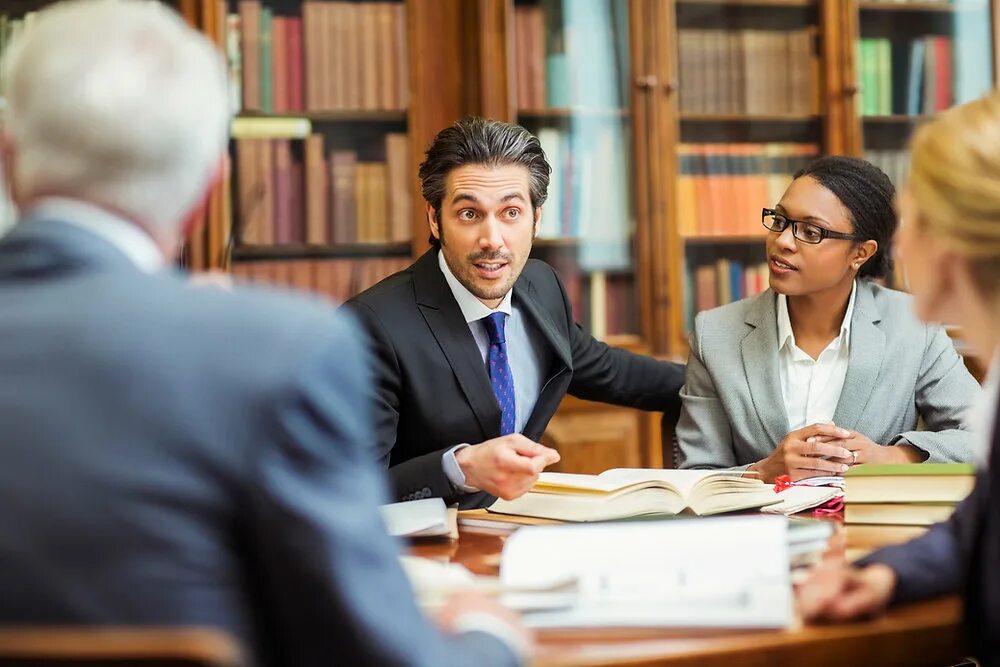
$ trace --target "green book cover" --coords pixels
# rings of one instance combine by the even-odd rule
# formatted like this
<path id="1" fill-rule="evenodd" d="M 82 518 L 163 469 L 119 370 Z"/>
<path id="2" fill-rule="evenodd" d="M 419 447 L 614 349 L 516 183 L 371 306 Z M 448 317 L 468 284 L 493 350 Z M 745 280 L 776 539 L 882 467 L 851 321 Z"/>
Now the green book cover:
<path id="1" fill-rule="evenodd" d="M 861 75 L 863 106 L 862 114 L 868 116 L 879 114 L 878 54 L 877 40 L 867 38 L 862 40 L 862 50 L 860 70 Z"/>
<path id="2" fill-rule="evenodd" d="M 272 9 L 263 6 L 260 15 L 260 74 L 261 108 L 264 113 L 271 113 L 273 109 L 272 74 Z"/>
<path id="3" fill-rule="evenodd" d="M 876 41 L 877 57 L 878 103 L 878 115 L 890 115 L 892 111 L 892 74 L 891 43 L 888 38 L 881 38 Z"/>
<path id="4" fill-rule="evenodd" d="M 915 464 L 864 464 L 852 467 L 844 473 L 843 477 L 892 476 L 959 476 L 972 475 L 976 472 L 974 464 L 962 463 L 917 463 Z"/>

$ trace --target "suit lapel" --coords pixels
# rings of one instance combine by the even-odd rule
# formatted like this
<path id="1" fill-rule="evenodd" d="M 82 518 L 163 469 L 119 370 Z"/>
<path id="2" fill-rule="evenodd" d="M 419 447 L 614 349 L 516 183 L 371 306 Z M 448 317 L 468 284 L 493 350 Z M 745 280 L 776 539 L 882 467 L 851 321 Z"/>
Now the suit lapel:
<path id="1" fill-rule="evenodd" d="M 568 337 L 561 332 L 547 311 L 538 300 L 538 295 L 533 283 L 522 274 L 514 287 L 514 299 L 517 306 L 524 314 L 531 326 L 538 330 L 554 354 L 555 363 L 549 373 L 545 376 L 532 412 L 525 424 L 523 431 L 529 438 L 539 437 L 551 418 L 564 390 L 564 385 L 554 381 L 561 375 L 572 371 L 572 354 Z M 556 401 L 551 401 L 546 394 L 550 387 L 559 387 L 560 395 Z"/>
<path id="2" fill-rule="evenodd" d="M 518 305 L 523 307 L 532 324 L 538 328 L 554 351 L 562 366 L 572 370 L 572 354 L 567 336 L 560 331 L 546 310 L 538 303 L 536 290 L 530 280 L 523 276 L 516 282 L 513 290 L 515 299 Z"/>
<path id="3" fill-rule="evenodd" d="M 482 357 L 463 314 L 438 266 L 437 249 L 433 248 L 416 261 L 413 271 L 414 288 L 418 307 L 447 360 L 480 426 L 485 440 L 499 436 L 501 413 L 496 401 Z"/>
<path id="4" fill-rule="evenodd" d="M 885 335 L 877 325 L 881 319 L 874 300 L 870 286 L 866 281 L 859 281 L 856 302 L 851 324 L 849 359 L 848 368 L 843 387 L 833 420 L 836 425 L 851 430 L 855 430 L 872 394 L 883 363 L 885 348 Z"/>
<path id="5" fill-rule="evenodd" d="M 788 419 L 784 404 L 778 369 L 777 333 L 775 295 L 772 291 L 768 290 L 755 299 L 745 318 L 745 322 L 753 328 L 743 339 L 741 345 L 742 359 L 752 401 L 763 428 L 774 443 L 780 442 L 788 432 Z"/>

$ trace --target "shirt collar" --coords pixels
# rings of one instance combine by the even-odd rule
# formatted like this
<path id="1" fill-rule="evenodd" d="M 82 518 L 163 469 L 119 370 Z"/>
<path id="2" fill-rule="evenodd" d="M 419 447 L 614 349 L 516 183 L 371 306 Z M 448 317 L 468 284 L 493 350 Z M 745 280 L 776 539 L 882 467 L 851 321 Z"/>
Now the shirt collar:
<path id="1" fill-rule="evenodd" d="M 166 262 L 163 253 L 153 240 L 143 231 L 130 222 L 106 210 L 80 200 L 61 197 L 49 197 L 40 200 L 26 212 L 36 219 L 52 219 L 83 229 L 112 245 L 122 253 L 143 272 L 152 273 L 162 268 Z"/>
<path id="2" fill-rule="evenodd" d="M 787 304 L 787 295 L 779 294 L 777 298 L 777 314 L 778 350 L 782 349 L 786 346 L 795 346 L 795 337 L 790 322 Z M 843 346 L 849 349 L 852 317 L 856 299 L 857 281 L 855 280 L 852 285 L 852 289 L 849 299 L 848 306 L 843 319 L 838 337 L 831 344 L 835 350 Z"/>
<path id="3" fill-rule="evenodd" d="M 452 272 L 444 257 L 443 252 L 438 250 L 438 262 L 441 270 L 460 308 L 467 323 L 471 323 L 482 319 L 494 312 L 503 312 L 509 316 L 511 312 L 511 304 L 512 290 L 508 291 L 496 309 L 490 309 L 484 304 L 464 286 L 457 279 Z"/>

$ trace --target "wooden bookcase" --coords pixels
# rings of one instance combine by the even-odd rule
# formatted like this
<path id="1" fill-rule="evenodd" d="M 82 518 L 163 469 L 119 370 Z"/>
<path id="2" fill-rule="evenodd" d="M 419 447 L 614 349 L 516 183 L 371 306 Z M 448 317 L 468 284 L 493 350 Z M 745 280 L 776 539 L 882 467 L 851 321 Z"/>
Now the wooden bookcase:
<path id="1" fill-rule="evenodd" d="M 247 272 L 247 267 L 271 267 L 255 275 L 263 279 L 325 289 L 319 267 L 347 261 L 374 267 L 362 280 L 350 272 L 333 276 L 352 291 L 420 255 L 429 246 L 416 173 L 423 152 L 436 132 L 469 113 L 518 122 L 540 135 L 557 172 L 555 194 L 545 210 L 534 253 L 560 270 L 583 326 L 614 345 L 684 361 L 692 314 L 698 309 L 762 286 L 753 272 L 738 271 L 762 261 L 764 232 L 757 221 L 760 207 L 774 205 L 792 170 L 813 154 L 846 153 L 871 157 L 892 171 L 913 127 L 930 114 L 973 93 L 952 91 L 926 109 L 900 93 L 885 107 L 864 107 L 877 82 L 905 80 L 881 46 L 858 46 L 888 39 L 910 61 L 914 42 L 950 61 L 952 85 L 968 91 L 994 85 L 998 68 L 996 18 L 999 0 L 387 0 L 405 13 L 405 28 L 390 49 L 402 49 L 407 71 L 399 73 L 405 103 L 394 108 L 317 108 L 279 114 L 309 121 L 309 133 L 323 136 L 325 159 L 333 149 L 356 150 L 360 162 L 384 159 L 376 147 L 386 134 L 405 135 L 410 233 L 387 242 L 243 244 L 238 157 L 234 146 L 231 175 L 209 206 L 205 231 L 189 245 L 187 259 L 192 268 Z M 545 438 L 562 450 L 564 470 L 593 471 L 613 465 L 661 465 L 658 417 L 567 398 Z M 175 0 L 189 21 L 227 47 L 227 14 L 239 14 L 240 0 Z M 325 0 L 260 0 L 276 16 L 302 16 L 302 5 L 331 4 Z M 47 3 L 33 0 L 14 0 L 14 14 Z M 305 162 L 304 147 L 292 144 L 292 160 Z M 698 283 L 722 293 L 699 299 Z M 266 117 L 276 113 L 249 109 L 240 115 Z M 364 0 L 346 0 L 337 6 L 369 6 Z M 882 64 L 873 68 L 868 53 L 881 53 Z M 364 58 L 370 41 L 355 39 Z M 339 29 L 325 20 L 324 30 Z"/>

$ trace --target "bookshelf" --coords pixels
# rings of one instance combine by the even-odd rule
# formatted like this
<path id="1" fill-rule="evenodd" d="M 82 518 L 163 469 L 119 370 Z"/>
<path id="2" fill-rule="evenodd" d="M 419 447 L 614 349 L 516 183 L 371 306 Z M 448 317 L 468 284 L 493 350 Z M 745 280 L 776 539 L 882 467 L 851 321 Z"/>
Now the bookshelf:
<path id="1" fill-rule="evenodd" d="M 846 19 L 853 37 L 853 48 L 847 51 L 845 74 L 854 102 L 848 106 L 846 134 L 849 152 L 862 156 L 882 168 L 898 187 L 907 178 L 908 140 L 919 125 L 954 105 L 975 99 L 995 86 L 997 63 L 995 1 L 983 0 L 876 2 L 855 0 L 846 7 Z M 905 286 L 904 268 L 898 261 L 892 285 Z"/>

